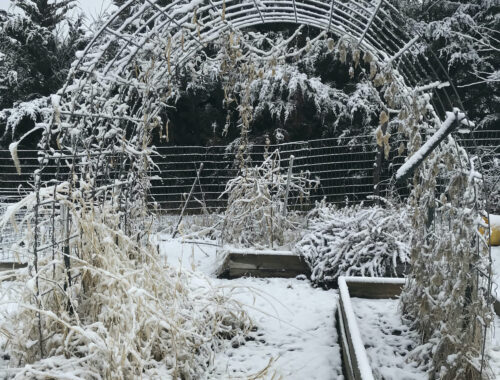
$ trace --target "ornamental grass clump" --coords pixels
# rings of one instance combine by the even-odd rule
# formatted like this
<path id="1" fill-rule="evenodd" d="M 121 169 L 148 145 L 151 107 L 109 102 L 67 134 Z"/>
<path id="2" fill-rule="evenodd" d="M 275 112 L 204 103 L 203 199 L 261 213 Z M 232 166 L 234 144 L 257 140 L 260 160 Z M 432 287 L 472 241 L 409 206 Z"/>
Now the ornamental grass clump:
<path id="1" fill-rule="evenodd" d="M 54 188 L 49 187 L 40 192 L 41 198 L 38 203 L 35 196 L 29 196 L 18 204 L 10 207 L 0 224 L 3 228 L 12 216 L 23 208 L 26 216 L 18 227 L 25 230 L 23 242 L 15 248 L 33 256 L 34 238 L 38 238 L 38 258 L 21 271 L 4 273 L 3 278 L 15 275 L 15 280 L 8 288 L 12 305 L 1 320 L 0 333 L 5 339 L 5 347 L 10 356 L 8 373 L 17 378 L 129 379 L 133 378 L 198 379 L 203 377 L 217 350 L 225 340 L 240 339 L 251 326 L 248 317 L 238 304 L 210 285 L 205 278 L 164 266 L 153 245 L 149 244 L 145 222 L 135 226 L 131 223 L 128 235 L 123 232 L 123 215 L 120 210 L 118 198 L 109 199 L 96 206 L 85 200 L 81 193 L 75 190 L 69 195 L 67 182 Z M 50 206 L 42 206 L 49 197 L 57 199 L 63 211 L 54 221 L 55 229 L 50 229 Z M 42 252 L 42 247 L 54 239 L 64 241 L 66 236 L 72 237 L 54 251 L 50 249 Z M 47 222 L 35 223 L 34 217 Z"/>

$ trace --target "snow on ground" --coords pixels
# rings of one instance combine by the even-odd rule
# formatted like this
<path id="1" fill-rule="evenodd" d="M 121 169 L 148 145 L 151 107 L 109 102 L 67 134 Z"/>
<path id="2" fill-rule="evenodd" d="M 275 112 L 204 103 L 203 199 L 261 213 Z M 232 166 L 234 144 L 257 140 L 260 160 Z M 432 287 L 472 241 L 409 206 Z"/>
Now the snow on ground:
<path id="1" fill-rule="evenodd" d="M 419 380 L 427 378 L 425 371 L 419 368 L 417 364 L 406 360 L 409 352 L 418 345 L 418 336 L 416 332 L 412 332 L 403 322 L 398 308 L 400 300 L 388 299 L 362 299 L 353 297 L 351 300 L 358 324 L 375 379 L 398 380 L 408 380 L 412 379 Z"/>
<path id="2" fill-rule="evenodd" d="M 492 373 L 494 379 L 500 379 L 500 316 L 495 316 L 492 328 L 490 332 L 491 337 L 488 343 L 488 348 L 487 352 L 489 357 L 489 361 Z"/>
<path id="3" fill-rule="evenodd" d="M 170 265 L 204 274 L 211 279 L 211 286 L 222 288 L 240 302 L 253 319 L 256 329 L 250 333 L 249 340 L 233 346 L 229 340 L 222 351 L 215 355 L 211 372 L 207 375 L 207 379 L 247 379 L 260 373 L 260 379 L 280 378 L 289 380 L 316 379 L 320 380 L 343 379 L 340 349 L 335 324 L 335 316 L 338 300 L 338 294 L 335 290 L 326 291 L 312 287 L 308 280 L 288 279 L 260 279 L 250 278 L 231 280 L 219 280 L 213 275 L 220 260 L 215 242 L 208 240 L 195 240 L 171 239 L 167 234 L 159 234 L 156 239 L 161 257 Z M 0 368 L 6 368 L 6 362 L 2 359 L 4 342 L 0 341 Z M 5 295 L 8 282 L 0 283 L 0 294 Z M 7 310 L 7 306 L 1 306 L 7 299 L 0 299 L 0 315 Z M 0 379 L 4 375 L 0 369 Z"/>
<path id="4" fill-rule="evenodd" d="M 251 374 L 257 374 L 270 364 L 270 368 L 264 379 L 272 377 L 293 380 L 312 379 L 342 379 L 341 357 L 335 325 L 335 314 L 337 302 L 337 292 L 312 288 L 310 282 L 293 279 L 249 279 L 220 281 L 230 287 L 240 287 L 235 293 L 236 297 L 249 313 L 258 329 L 251 335 L 254 339 L 237 348 L 229 347 L 215 358 L 215 367 L 212 375 L 214 379 L 245 378 Z"/>
<path id="5" fill-rule="evenodd" d="M 197 271 L 201 272 L 209 276 L 213 275 L 217 269 L 222 259 L 217 253 L 217 246 L 215 241 L 207 240 L 185 240 L 181 238 L 171 239 L 169 235 L 165 234 L 158 234 L 157 241 L 159 252 L 165 264 L 182 268 L 186 270 Z"/>
<path id="6" fill-rule="evenodd" d="M 341 362 L 334 317 L 338 299 L 336 291 L 328 291 L 312 288 L 309 282 L 292 279 L 252 279 L 220 280 L 213 278 L 215 285 L 226 287 L 243 304 L 254 320 L 259 329 L 252 334 L 252 339 L 237 348 L 229 347 L 215 358 L 211 379 L 245 378 L 262 370 L 270 363 L 269 377 L 281 375 L 285 379 L 342 379 Z M 362 327 L 361 334 L 376 377 L 382 376 L 386 379 L 421 379 L 426 377 L 424 373 L 406 362 L 405 357 L 410 346 L 414 346 L 419 339 L 401 321 L 397 300 L 371 300 L 352 298 L 354 310 Z M 159 235 L 158 240 L 160 253 L 170 265 L 177 265 L 189 270 L 197 270 L 212 278 L 222 259 L 217 256 L 217 246 L 213 241 L 172 239 L 167 235 Z M 490 366 L 495 378 L 500 378 L 500 318 L 496 315 L 489 345 Z M 493 269 L 497 292 L 500 296 L 500 247 L 492 247 Z"/>
<path id="7" fill-rule="evenodd" d="M 213 369 L 209 375 L 209 379 L 246 379 L 268 368 L 261 378 L 271 378 L 293 380 L 309 379 L 314 380 L 342 379 L 341 356 L 335 324 L 335 315 L 338 298 L 337 292 L 333 290 L 327 291 L 312 287 L 308 280 L 286 279 L 261 279 L 249 278 L 230 280 L 215 279 L 214 274 L 223 257 L 217 256 L 217 247 L 213 241 L 183 241 L 182 238 L 172 239 L 166 234 L 159 234 L 157 241 L 160 253 L 170 265 L 176 265 L 188 270 L 194 270 L 205 273 L 212 280 L 212 284 L 224 289 L 240 302 L 252 318 L 257 329 L 251 333 L 250 340 L 241 343 L 239 347 L 228 346 L 221 352 L 215 356 Z"/>
<path id="8" fill-rule="evenodd" d="M 240 343 L 239 347 L 229 345 L 215 356 L 212 370 L 208 375 L 208 379 L 245 379 L 260 373 L 262 378 L 305 379 L 342 379 L 341 356 L 335 325 L 335 315 L 338 299 L 338 291 L 313 288 L 308 280 L 286 279 L 253 279 L 219 280 L 213 276 L 223 258 L 217 254 L 218 248 L 214 241 L 177 238 L 172 240 L 169 234 L 158 234 L 156 240 L 160 254 L 169 265 L 204 274 L 211 279 L 212 285 L 224 289 L 240 302 L 254 320 L 257 329 L 251 333 L 249 340 Z M 388 379 L 424 379 L 426 375 L 404 360 L 410 346 L 415 345 L 416 338 L 400 320 L 397 300 L 371 300 L 352 298 L 353 306 L 361 328 L 361 334 L 376 376 Z M 496 378 L 500 378 L 500 318 L 496 317 L 488 346 L 491 368 Z M 495 279 L 500 285 L 500 247 L 494 247 L 492 251 Z M 0 341 L 0 369 L 5 367 L 3 347 L 4 342 Z M 0 293 L 7 294 L 5 287 L 9 283 L 2 283 Z M 0 307 L 0 313 L 6 311 L 6 306 Z M 0 304 L 7 300 L 2 299 Z"/>

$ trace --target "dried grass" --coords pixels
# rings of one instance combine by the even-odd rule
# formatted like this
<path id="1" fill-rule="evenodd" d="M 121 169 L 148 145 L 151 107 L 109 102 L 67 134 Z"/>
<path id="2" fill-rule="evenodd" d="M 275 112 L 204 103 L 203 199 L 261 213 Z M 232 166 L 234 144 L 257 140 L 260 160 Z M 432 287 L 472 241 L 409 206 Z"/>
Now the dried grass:
<path id="1" fill-rule="evenodd" d="M 126 235 L 121 228 L 121 214 L 116 203 L 109 199 L 97 208 L 78 197 L 64 202 L 69 212 L 71 222 L 69 234 L 74 237 L 69 243 L 70 270 L 66 270 L 63 249 L 58 249 L 53 258 L 49 253 L 39 257 L 37 273 L 32 264 L 18 275 L 10 290 L 17 296 L 15 300 L 19 307 L 1 322 L 0 331 L 7 339 L 8 350 L 11 356 L 12 374 L 17 378 L 48 377 L 58 379 L 69 378 L 102 379 L 155 378 L 197 379 L 202 377 L 212 361 L 214 353 L 224 340 L 241 337 L 251 326 L 250 320 L 239 305 L 220 292 L 210 287 L 206 280 L 162 265 L 154 247 L 148 243 L 147 231 Z M 33 211 L 35 202 L 22 204 L 29 210 L 22 226 L 26 229 L 26 243 L 33 241 Z M 52 234 L 42 227 L 39 231 L 41 241 Z M 54 236 L 63 241 L 64 229 L 57 228 Z M 66 194 L 61 186 L 57 197 L 63 198 Z M 143 223 L 136 230 L 144 229 L 147 224 Z M 5 225 L 8 221 L 8 215 L 0 224 Z M 23 249 L 33 248 L 27 243 Z M 47 190 L 46 194 L 53 192 L 53 188 Z"/>

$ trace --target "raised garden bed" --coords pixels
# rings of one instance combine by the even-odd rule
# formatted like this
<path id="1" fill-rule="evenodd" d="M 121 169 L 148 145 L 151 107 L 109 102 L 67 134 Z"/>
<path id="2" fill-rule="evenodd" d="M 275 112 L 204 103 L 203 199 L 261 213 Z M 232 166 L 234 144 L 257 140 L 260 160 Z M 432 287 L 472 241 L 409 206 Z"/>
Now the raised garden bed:
<path id="1" fill-rule="evenodd" d="M 345 277 L 341 276 L 338 281 L 339 287 L 339 313 L 338 317 L 339 323 L 344 365 L 348 379 L 363 380 L 370 380 L 375 379 L 371 366 L 369 357 L 366 350 L 358 324 L 356 314 L 353 307 L 351 296 L 362 297 L 369 299 L 394 299 L 399 295 L 405 282 L 405 279 L 397 278 L 377 278 L 355 277 Z"/>
<path id="2" fill-rule="evenodd" d="M 426 378 L 425 370 L 416 364 L 406 360 L 407 355 L 418 343 L 418 336 L 402 323 L 397 300 L 405 283 L 405 279 L 393 278 L 339 277 L 339 304 L 338 317 L 344 365 L 348 379 L 361 380 L 384 379 L 417 379 Z M 500 303 L 495 301 L 495 312 L 500 316 Z"/>
<path id="3" fill-rule="evenodd" d="M 219 278 L 232 279 L 242 277 L 257 277 L 262 278 L 267 277 L 294 278 L 300 275 L 309 278 L 311 273 L 309 267 L 303 257 L 296 255 L 289 251 L 231 249 L 231 250 L 223 252 L 224 258 L 223 262 L 217 274 Z"/>
<path id="4" fill-rule="evenodd" d="M 11 270 L 15 269 L 24 268 L 28 265 L 24 263 L 10 262 L 0 262 L 0 271 Z"/>

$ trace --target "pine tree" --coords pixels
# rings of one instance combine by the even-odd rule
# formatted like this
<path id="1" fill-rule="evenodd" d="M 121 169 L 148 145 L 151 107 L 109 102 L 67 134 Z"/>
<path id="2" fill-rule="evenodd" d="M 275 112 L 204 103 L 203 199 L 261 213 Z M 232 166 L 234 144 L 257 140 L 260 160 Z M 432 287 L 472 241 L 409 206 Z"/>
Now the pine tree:
<path id="1" fill-rule="evenodd" d="M 16 102 L 29 100 L 54 93 L 60 88 L 66 77 L 70 64 L 74 58 L 74 52 L 83 45 L 83 34 L 81 30 L 82 18 L 78 18 L 72 22 L 67 22 L 67 32 L 62 33 L 60 27 L 64 21 L 68 21 L 68 13 L 74 6 L 74 0 L 67 0 L 50 3 L 46 0 L 17 0 L 12 3 L 25 14 L 3 12 L 0 16 L 0 84 L 3 90 L 0 95 L 0 109 L 12 107 Z"/>
<path id="2" fill-rule="evenodd" d="M 461 0 L 452 2 L 444 1 L 434 1 L 400 0 L 399 4 L 401 11 L 416 22 L 408 23 L 411 32 L 416 28 L 423 34 L 428 42 L 428 49 L 434 51 L 449 72 L 450 76 L 457 87 L 458 94 L 470 119 L 475 122 L 479 128 L 494 129 L 500 125 L 500 61 L 500 20 L 498 16 L 500 9 L 499 1 L 483 0 Z M 456 105 L 459 99 L 454 99 Z"/>
<path id="3" fill-rule="evenodd" d="M 67 76 L 71 63 L 75 58 L 75 52 L 83 48 L 86 42 L 82 26 L 83 16 L 77 16 L 71 20 L 69 13 L 75 6 L 75 0 L 67 0 L 52 2 L 48 0 L 14 0 L 13 4 L 15 12 L 0 12 L 0 127 L 3 131 L 2 145 L 7 146 L 9 142 L 33 127 L 33 123 L 40 120 L 44 102 L 41 99 L 57 92 L 62 86 Z M 16 125 L 10 125 L 7 118 L 16 114 Z"/>

